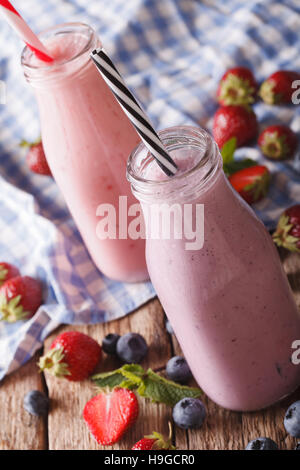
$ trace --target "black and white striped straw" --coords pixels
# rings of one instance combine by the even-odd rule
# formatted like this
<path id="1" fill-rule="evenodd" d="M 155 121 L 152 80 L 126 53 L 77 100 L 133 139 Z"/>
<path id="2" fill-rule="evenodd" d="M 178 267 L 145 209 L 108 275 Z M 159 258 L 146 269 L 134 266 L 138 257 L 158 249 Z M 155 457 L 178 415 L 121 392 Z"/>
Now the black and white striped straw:
<path id="1" fill-rule="evenodd" d="M 151 124 L 149 119 L 128 88 L 120 74 L 110 59 L 101 48 L 95 50 L 91 53 L 91 57 L 103 78 L 115 96 L 120 105 L 132 123 L 144 143 L 164 172 L 169 176 L 173 176 L 177 170 L 177 166 L 165 149 L 165 148 L 158 135 Z"/>

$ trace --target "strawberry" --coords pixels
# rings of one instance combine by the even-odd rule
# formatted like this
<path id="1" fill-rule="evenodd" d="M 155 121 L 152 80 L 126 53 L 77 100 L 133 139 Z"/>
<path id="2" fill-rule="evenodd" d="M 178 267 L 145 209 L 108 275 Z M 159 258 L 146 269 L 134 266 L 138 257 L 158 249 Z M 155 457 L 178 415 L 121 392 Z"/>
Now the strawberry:
<path id="1" fill-rule="evenodd" d="M 260 96 L 264 102 L 271 105 L 288 103 L 292 104 L 292 95 L 295 90 L 292 87 L 292 83 L 296 80 L 300 80 L 300 75 L 298 72 L 282 70 L 279 70 L 268 77 L 262 84 L 259 91 Z"/>
<path id="2" fill-rule="evenodd" d="M 4 283 L 4 282 L 14 277 L 16 277 L 20 275 L 19 269 L 13 265 L 5 262 L 0 262 L 0 288 Z"/>
<path id="3" fill-rule="evenodd" d="M 254 102 L 258 87 L 255 79 L 251 71 L 245 67 L 236 67 L 228 70 L 221 79 L 217 92 L 217 97 L 220 104 L 224 106 L 233 105 L 241 105 L 248 106 Z"/>
<path id="4" fill-rule="evenodd" d="M 137 442 L 136 442 L 132 448 L 132 450 L 158 450 L 163 448 L 161 447 L 156 447 L 156 443 L 160 442 L 163 438 L 163 436 L 162 435 L 155 432 L 151 435 L 152 436 L 146 437 L 146 436 Z M 161 438 L 158 437 L 161 436 Z"/>
<path id="5" fill-rule="evenodd" d="M 38 141 L 31 143 L 24 141 L 21 142 L 20 146 L 29 148 L 26 158 L 27 163 L 31 171 L 41 175 L 52 176 L 52 174 L 48 164 L 46 158 L 43 146 L 41 139 L 38 140 Z"/>
<path id="6" fill-rule="evenodd" d="M 83 417 L 91 433 L 98 443 L 104 445 L 111 445 L 119 441 L 128 428 L 135 422 L 138 416 L 139 408 L 137 399 L 134 393 L 130 390 L 123 388 L 116 388 L 106 393 L 101 393 L 86 403 L 83 413 Z"/>
<path id="7" fill-rule="evenodd" d="M 39 281 L 28 276 L 18 276 L 6 281 L 0 288 L 0 313 L 2 316 L 0 319 L 11 323 L 20 320 L 29 318 L 33 316 L 42 302 L 42 288 Z"/>
<path id="8" fill-rule="evenodd" d="M 244 200 L 250 204 L 257 202 L 263 198 L 266 194 L 268 190 L 270 181 L 270 175 L 269 171 L 265 166 L 261 165 L 257 165 L 245 168 L 232 174 L 229 178 L 231 184 Z"/>
<path id="9" fill-rule="evenodd" d="M 102 351 L 100 345 L 92 338 L 85 334 L 75 331 L 69 331 L 59 334 L 51 345 L 50 350 L 42 357 L 40 359 L 38 364 L 41 370 L 47 370 L 53 375 L 59 377 L 64 377 L 70 381 L 80 381 L 86 379 L 93 371 L 100 360 L 102 355 Z"/>
<path id="10" fill-rule="evenodd" d="M 169 427 L 170 431 L 168 439 L 166 441 L 162 434 L 155 432 L 148 436 L 146 436 L 137 442 L 132 448 L 132 450 L 177 450 L 175 449 L 177 448 L 172 445 L 172 430 L 171 425 L 169 422 Z"/>
<path id="11" fill-rule="evenodd" d="M 222 148 L 225 143 L 233 137 L 236 137 L 237 141 L 237 146 L 240 146 L 256 137 L 258 128 L 257 121 L 255 113 L 251 110 L 241 106 L 227 106 L 225 107 L 220 107 L 214 116 L 213 131 L 213 137 L 220 148 Z"/>
<path id="12" fill-rule="evenodd" d="M 300 204 L 298 204 L 289 208 L 283 212 L 279 219 L 276 230 L 273 235 L 273 239 L 277 246 L 282 246 L 288 250 L 300 253 Z"/>
<path id="13" fill-rule="evenodd" d="M 287 158 L 292 157 L 296 150 L 298 144 L 296 135 L 291 129 L 286 126 L 282 125 L 274 125 L 266 128 L 260 135 L 258 140 L 258 144 L 263 154 L 272 159 L 281 160 Z"/>

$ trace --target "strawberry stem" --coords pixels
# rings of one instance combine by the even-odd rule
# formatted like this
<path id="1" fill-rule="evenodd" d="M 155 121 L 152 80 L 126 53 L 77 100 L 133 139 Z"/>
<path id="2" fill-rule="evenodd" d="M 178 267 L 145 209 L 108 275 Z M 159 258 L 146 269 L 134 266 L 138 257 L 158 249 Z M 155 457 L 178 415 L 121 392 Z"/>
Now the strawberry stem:
<path id="1" fill-rule="evenodd" d="M 276 96 L 274 92 L 274 89 L 275 85 L 273 81 L 269 81 L 267 80 L 263 82 L 259 91 L 259 95 L 266 104 L 272 105 L 276 104 Z"/>
<path id="2" fill-rule="evenodd" d="M 278 247 L 283 247 L 290 251 L 295 252 L 300 252 L 298 245 L 299 239 L 291 235 L 290 232 L 293 227 L 293 224 L 291 224 L 287 215 L 282 214 L 279 220 L 276 231 L 272 235 L 273 240 Z"/>
<path id="3" fill-rule="evenodd" d="M 19 146 L 23 148 L 30 148 L 41 143 L 41 136 L 39 137 L 34 141 L 32 142 L 27 141 L 23 139 L 20 143 Z"/>
<path id="4" fill-rule="evenodd" d="M 250 85 L 249 80 L 239 77 L 233 74 L 229 74 L 225 80 L 221 82 L 220 91 L 220 98 L 225 106 L 231 105 L 235 105 L 248 106 L 254 102 L 254 97 L 255 89 Z"/>
<path id="5" fill-rule="evenodd" d="M 62 362 L 65 356 L 63 347 L 57 348 L 50 349 L 50 351 L 39 359 L 38 365 L 40 369 L 40 372 L 46 370 L 51 374 L 57 377 L 63 377 L 67 375 L 71 375 L 71 374 L 68 368 L 68 364 L 66 362 Z"/>
<path id="6" fill-rule="evenodd" d="M 278 136 L 277 131 L 268 135 L 265 135 L 264 142 L 262 146 L 262 150 L 263 154 L 273 159 L 279 159 L 288 156 L 290 152 L 289 146 L 286 142 L 286 135 Z"/>
<path id="7" fill-rule="evenodd" d="M 21 304 L 21 295 L 16 296 L 9 300 L 4 295 L 0 295 L 0 312 L 1 316 L 0 320 L 5 321 L 9 323 L 13 323 L 24 319 L 30 315 L 30 312 L 24 310 Z"/>
<path id="8" fill-rule="evenodd" d="M 149 439 L 153 439 L 155 441 L 153 445 L 152 450 L 158 450 L 162 449 L 169 450 L 177 450 L 175 449 L 177 448 L 172 445 L 172 426 L 170 420 L 168 423 L 169 431 L 169 435 L 166 441 L 164 437 L 162 434 L 158 433 L 155 431 L 150 435 L 145 436 L 145 438 Z"/>

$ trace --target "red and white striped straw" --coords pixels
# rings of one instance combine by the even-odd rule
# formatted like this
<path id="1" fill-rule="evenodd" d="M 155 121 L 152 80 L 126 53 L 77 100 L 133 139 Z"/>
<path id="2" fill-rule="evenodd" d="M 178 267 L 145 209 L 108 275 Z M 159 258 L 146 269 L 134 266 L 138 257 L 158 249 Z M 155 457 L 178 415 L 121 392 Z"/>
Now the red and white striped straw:
<path id="1" fill-rule="evenodd" d="M 27 45 L 35 54 L 39 59 L 45 62 L 52 62 L 53 58 L 51 57 L 46 49 L 39 39 L 33 32 L 24 20 L 8 0 L 0 0 L 0 12 L 6 19 L 12 28 L 18 33 L 21 38 Z"/>

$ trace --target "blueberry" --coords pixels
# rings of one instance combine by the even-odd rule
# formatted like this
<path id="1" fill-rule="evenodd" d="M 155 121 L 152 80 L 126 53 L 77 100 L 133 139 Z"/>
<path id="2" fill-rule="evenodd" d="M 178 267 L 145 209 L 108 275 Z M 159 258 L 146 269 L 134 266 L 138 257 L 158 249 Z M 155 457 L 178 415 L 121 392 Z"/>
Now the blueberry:
<path id="1" fill-rule="evenodd" d="M 264 437 L 260 437 L 258 438 L 253 440 L 249 442 L 246 448 L 246 450 L 278 450 L 278 446 L 277 445 L 272 439 Z"/>
<path id="2" fill-rule="evenodd" d="M 25 395 L 23 403 L 24 409 L 29 413 L 36 416 L 42 416 L 47 414 L 48 413 L 49 405 L 49 400 L 47 396 L 46 396 L 41 392 L 37 390 L 32 390 Z"/>
<path id="3" fill-rule="evenodd" d="M 201 400 L 195 398 L 191 398 L 187 397 L 182 399 L 174 406 L 172 414 L 175 424 L 179 427 L 183 429 L 197 429 L 201 427 L 204 421 L 206 416 L 206 412 L 205 407 Z"/>
<path id="4" fill-rule="evenodd" d="M 187 383 L 192 377 L 192 374 L 188 365 L 184 357 L 179 356 L 175 356 L 169 360 L 166 366 L 166 373 L 169 379 L 170 379 L 176 382 L 183 384 Z"/>
<path id="5" fill-rule="evenodd" d="M 117 343 L 120 338 L 120 335 L 113 333 L 112 333 L 105 336 L 102 342 L 102 348 L 105 353 L 112 355 L 116 354 L 116 347 Z"/>
<path id="6" fill-rule="evenodd" d="M 167 319 L 166 318 L 165 326 L 167 331 L 170 335 L 174 335 L 174 331 L 172 326 L 169 320 Z"/>
<path id="7" fill-rule="evenodd" d="M 290 405 L 290 406 L 287 411 L 284 418 L 284 425 L 287 432 L 292 436 L 298 438 L 300 438 L 300 400 Z"/>
<path id="8" fill-rule="evenodd" d="M 144 338 L 140 334 L 134 333 L 127 333 L 120 338 L 117 343 L 117 354 L 121 360 L 127 363 L 139 363 L 146 355 L 148 351 L 148 347 L 146 342 Z"/>

